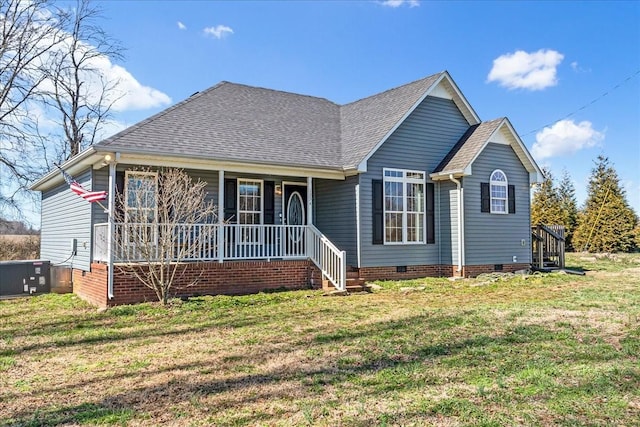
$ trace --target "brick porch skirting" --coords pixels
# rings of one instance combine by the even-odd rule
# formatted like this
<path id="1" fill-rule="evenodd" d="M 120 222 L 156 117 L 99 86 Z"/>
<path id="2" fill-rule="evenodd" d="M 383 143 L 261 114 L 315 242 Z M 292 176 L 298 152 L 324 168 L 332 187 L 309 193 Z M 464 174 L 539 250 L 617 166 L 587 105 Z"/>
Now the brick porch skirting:
<path id="1" fill-rule="evenodd" d="M 172 293 L 174 297 L 209 295 L 238 295 L 256 293 L 267 290 L 285 289 L 299 289 L 322 286 L 319 271 L 310 260 L 286 260 L 284 261 L 249 261 L 203 262 L 185 263 L 187 268 L 184 273 L 175 279 Z M 73 282 L 74 292 L 81 298 L 95 305 L 102 307 L 158 300 L 155 293 L 132 277 L 119 271 L 117 267 L 114 271 L 114 298 L 109 300 L 107 296 L 108 278 L 107 264 L 92 263 L 90 273 L 74 269 Z"/>

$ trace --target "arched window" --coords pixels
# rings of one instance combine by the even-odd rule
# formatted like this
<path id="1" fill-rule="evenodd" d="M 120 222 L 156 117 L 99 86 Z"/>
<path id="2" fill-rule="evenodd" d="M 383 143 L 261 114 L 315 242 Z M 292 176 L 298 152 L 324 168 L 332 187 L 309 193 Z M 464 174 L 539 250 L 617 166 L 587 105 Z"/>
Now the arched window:
<path id="1" fill-rule="evenodd" d="M 505 214 L 507 213 L 508 192 L 508 184 L 506 175 L 500 170 L 498 169 L 493 171 L 490 178 L 490 213 Z"/>

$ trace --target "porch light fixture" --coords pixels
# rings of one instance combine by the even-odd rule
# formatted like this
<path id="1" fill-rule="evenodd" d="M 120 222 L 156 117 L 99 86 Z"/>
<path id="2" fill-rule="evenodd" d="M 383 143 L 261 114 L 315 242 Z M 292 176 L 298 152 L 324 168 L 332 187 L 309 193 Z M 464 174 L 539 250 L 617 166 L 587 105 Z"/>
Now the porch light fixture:
<path id="1" fill-rule="evenodd" d="M 275 194 L 277 195 L 281 195 L 282 193 L 282 186 L 280 185 L 275 185 Z"/>
<path id="2" fill-rule="evenodd" d="M 115 158 L 116 156 L 110 153 L 106 153 L 103 158 L 102 165 L 103 167 L 115 162 Z"/>

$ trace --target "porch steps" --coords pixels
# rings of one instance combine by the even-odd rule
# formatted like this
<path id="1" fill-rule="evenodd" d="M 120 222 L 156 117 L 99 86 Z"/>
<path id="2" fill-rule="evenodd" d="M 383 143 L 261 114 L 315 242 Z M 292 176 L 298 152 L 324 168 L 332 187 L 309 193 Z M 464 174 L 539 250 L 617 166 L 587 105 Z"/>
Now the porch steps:
<path id="1" fill-rule="evenodd" d="M 363 292 L 368 292 L 369 290 L 366 284 L 366 280 L 360 277 L 357 269 L 352 268 L 347 271 L 346 286 L 346 291 L 350 293 Z M 333 291 L 337 289 L 334 286 L 329 280 L 323 279 L 322 283 L 322 287 L 324 291 Z"/>

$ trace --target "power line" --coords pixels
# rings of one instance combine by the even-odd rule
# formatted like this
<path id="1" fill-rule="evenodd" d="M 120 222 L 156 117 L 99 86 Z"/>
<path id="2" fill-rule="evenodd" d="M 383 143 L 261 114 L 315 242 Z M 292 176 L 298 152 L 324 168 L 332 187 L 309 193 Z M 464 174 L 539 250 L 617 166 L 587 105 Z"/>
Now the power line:
<path id="1" fill-rule="evenodd" d="M 625 79 L 614 86 L 610 89 L 588 103 L 561 118 L 542 126 L 527 133 L 522 136 L 525 137 L 539 131 L 547 127 L 553 126 L 553 125 L 574 115 L 583 110 L 584 110 L 608 95 L 612 92 L 625 85 L 631 80 L 640 74 L 640 70 L 637 70 Z"/>

